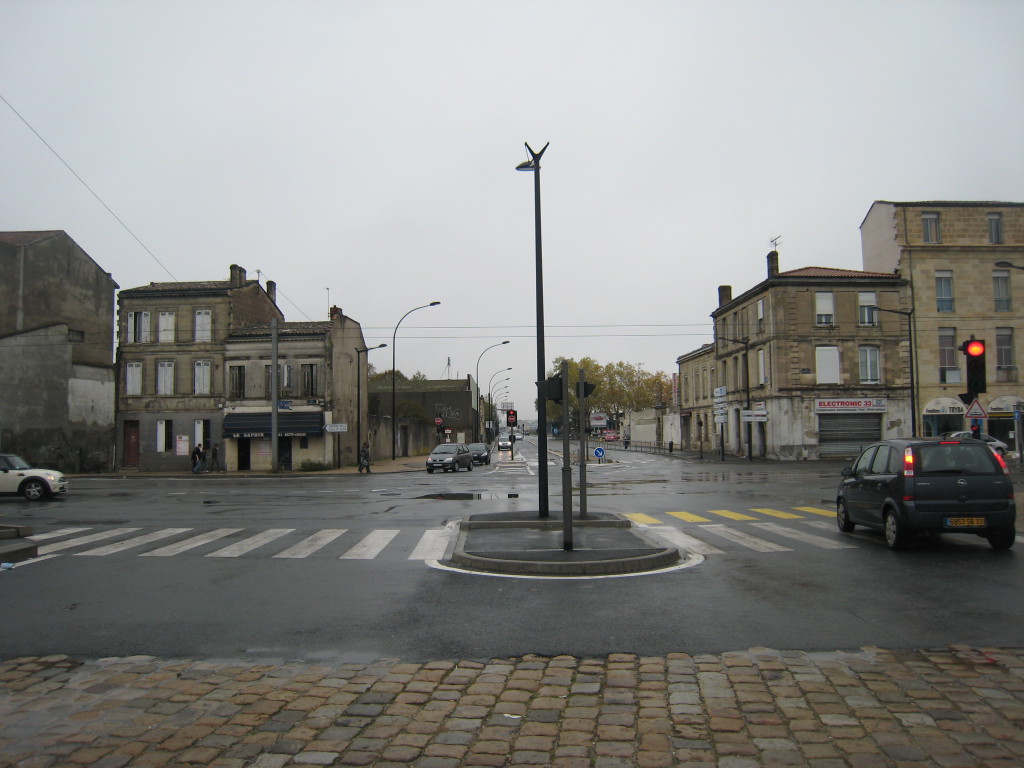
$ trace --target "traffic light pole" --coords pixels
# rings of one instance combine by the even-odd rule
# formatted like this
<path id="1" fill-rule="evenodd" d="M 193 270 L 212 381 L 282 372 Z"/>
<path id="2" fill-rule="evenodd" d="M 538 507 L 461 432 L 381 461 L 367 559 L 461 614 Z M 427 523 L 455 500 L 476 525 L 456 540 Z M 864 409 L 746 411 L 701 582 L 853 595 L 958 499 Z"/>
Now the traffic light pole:
<path id="1" fill-rule="evenodd" d="M 572 512 L 572 477 L 570 455 L 569 404 L 568 361 L 562 360 L 560 370 L 562 410 L 563 453 L 562 480 L 563 526 L 563 551 L 573 551 Z"/>

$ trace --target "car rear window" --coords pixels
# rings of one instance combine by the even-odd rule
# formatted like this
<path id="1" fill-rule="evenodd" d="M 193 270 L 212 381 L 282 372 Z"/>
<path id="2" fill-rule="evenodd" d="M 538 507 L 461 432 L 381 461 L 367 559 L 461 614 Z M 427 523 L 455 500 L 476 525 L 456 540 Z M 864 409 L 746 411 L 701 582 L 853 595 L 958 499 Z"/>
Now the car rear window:
<path id="1" fill-rule="evenodd" d="M 982 444 L 954 443 L 938 443 L 934 445 L 921 445 L 916 447 L 917 459 L 915 463 L 915 472 L 924 475 L 962 474 L 975 475 L 995 475 L 1003 473 L 989 446 Z"/>

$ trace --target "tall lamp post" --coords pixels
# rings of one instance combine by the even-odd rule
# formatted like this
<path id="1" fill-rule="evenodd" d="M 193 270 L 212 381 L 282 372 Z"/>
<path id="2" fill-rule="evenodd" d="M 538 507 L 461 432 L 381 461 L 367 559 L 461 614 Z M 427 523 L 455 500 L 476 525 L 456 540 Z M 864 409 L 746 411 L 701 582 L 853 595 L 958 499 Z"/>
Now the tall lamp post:
<path id="1" fill-rule="evenodd" d="M 751 409 L 750 381 L 749 376 L 749 339 L 744 339 L 738 340 L 719 336 L 718 339 L 724 341 L 742 344 L 744 348 L 744 370 L 746 405 L 746 409 L 749 413 Z M 752 461 L 752 424 L 749 420 L 746 424 L 746 432 L 748 461 Z"/>
<path id="2" fill-rule="evenodd" d="M 917 410 L 915 364 L 914 344 L 913 309 L 907 310 L 885 309 L 874 305 L 869 307 L 870 310 L 891 313 L 907 317 L 907 330 L 909 362 L 909 371 L 911 422 L 912 437 L 917 437 Z M 1002 266 L 1002 262 L 996 265 Z"/>
<path id="3" fill-rule="evenodd" d="M 474 411 L 476 415 L 474 429 L 474 440 L 479 439 L 480 433 L 479 402 L 480 398 L 479 381 L 479 371 L 480 361 L 484 353 L 490 349 L 503 345 L 510 344 L 508 339 L 485 348 L 478 357 L 476 364 L 476 373 L 475 384 L 477 388 L 477 401 L 474 405 Z"/>
<path id="4" fill-rule="evenodd" d="M 396 401 L 396 339 L 398 329 L 404 319 L 411 313 L 420 309 L 439 305 L 441 301 L 433 301 L 426 305 L 419 306 L 412 309 L 405 313 L 396 325 L 393 335 L 392 350 L 392 376 L 391 399 L 392 439 L 392 461 L 397 457 L 397 424 Z"/>
<path id="5" fill-rule="evenodd" d="M 362 378 L 361 355 L 375 349 L 388 347 L 386 343 L 382 343 L 372 347 L 356 348 L 357 358 L 357 401 L 356 405 L 357 415 L 357 429 L 356 456 L 358 457 L 361 449 L 362 441 L 362 417 L 361 384 Z"/>
<path id="6" fill-rule="evenodd" d="M 536 318 L 537 353 L 538 421 L 538 457 L 539 515 L 543 519 L 549 516 L 547 447 L 547 394 L 544 390 L 546 378 L 545 355 L 543 273 L 542 250 L 540 161 L 550 142 L 537 153 L 526 143 L 530 159 L 518 165 L 515 170 L 534 173 L 535 226 Z"/>

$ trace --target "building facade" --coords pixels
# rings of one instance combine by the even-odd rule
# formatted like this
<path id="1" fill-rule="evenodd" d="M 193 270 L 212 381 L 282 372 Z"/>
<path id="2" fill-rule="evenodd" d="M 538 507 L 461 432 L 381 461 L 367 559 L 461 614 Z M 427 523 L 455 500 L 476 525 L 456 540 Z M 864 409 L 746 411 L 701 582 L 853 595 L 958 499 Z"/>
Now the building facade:
<path id="1" fill-rule="evenodd" d="M 239 329 L 284 318 L 276 304 L 276 285 L 269 280 L 265 290 L 257 280 L 247 280 L 246 269 L 232 264 L 228 281 L 154 283 L 121 291 L 118 297 L 117 393 L 117 465 L 122 468 L 155 471 L 188 469 L 190 452 L 198 443 L 208 447 L 220 440 L 227 391 L 225 361 L 227 337 Z"/>
<path id="2" fill-rule="evenodd" d="M 853 455 L 868 441 L 911 434 L 909 333 L 897 323 L 881 321 L 882 310 L 905 311 L 909 298 L 907 282 L 894 274 L 815 267 L 779 272 L 777 251 L 768 255 L 767 279 L 734 298 L 731 286 L 719 286 L 719 306 L 712 314 L 715 338 L 711 346 L 679 357 L 680 408 L 691 413 L 681 419 L 681 443 L 731 454 L 791 460 Z"/>
<path id="3" fill-rule="evenodd" d="M 96 472 L 110 470 L 114 464 L 115 372 L 113 357 L 115 281 L 66 232 L 58 231 L 0 232 L 0 378 L 4 383 L 4 395 L 0 402 L 0 450 L 18 453 L 31 463 L 70 472 Z"/>
<path id="4" fill-rule="evenodd" d="M 227 337 L 224 366 L 226 375 L 222 434 L 226 470 L 265 470 L 273 467 L 273 405 L 277 403 L 277 453 L 279 469 L 300 469 L 305 463 L 335 468 L 358 463 L 358 447 L 363 440 L 375 445 L 378 439 L 379 424 L 368 421 L 366 407 L 368 397 L 366 349 L 360 325 L 332 306 L 330 322 L 281 322 L 275 330 L 271 324 L 262 323 L 235 330 Z M 277 359 L 277 382 L 272 380 L 273 360 Z"/>
<path id="5" fill-rule="evenodd" d="M 983 417 L 977 420 L 982 430 L 1013 445 L 1014 411 L 1024 405 L 1024 396 L 1017 363 L 1024 325 L 1021 307 L 1024 296 L 1024 203 L 939 201 L 917 202 L 875 201 L 860 226 L 864 269 L 899 274 L 911 287 L 907 309 L 913 313 L 916 419 L 922 436 L 969 428 L 968 407 L 961 395 L 966 394 L 965 361 L 960 346 L 972 337 L 986 341 L 986 391 L 977 398 Z"/>

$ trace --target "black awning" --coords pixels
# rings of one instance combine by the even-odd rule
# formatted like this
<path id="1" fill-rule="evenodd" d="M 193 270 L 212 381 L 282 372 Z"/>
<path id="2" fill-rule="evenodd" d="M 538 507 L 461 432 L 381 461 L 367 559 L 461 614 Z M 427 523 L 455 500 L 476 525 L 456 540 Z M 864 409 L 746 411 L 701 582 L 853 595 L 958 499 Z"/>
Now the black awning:
<path id="1" fill-rule="evenodd" d="M 222 436 L 226 439 L 256 437 L 266 437 L 271 435 L 271 413 L 238 413 L 225 415 L 222 427 Z M 323 430 L 323 414 L 319 411 L 313 412 L 278 412 L 278 437 L 298 437 L 321 434 Z"/>

